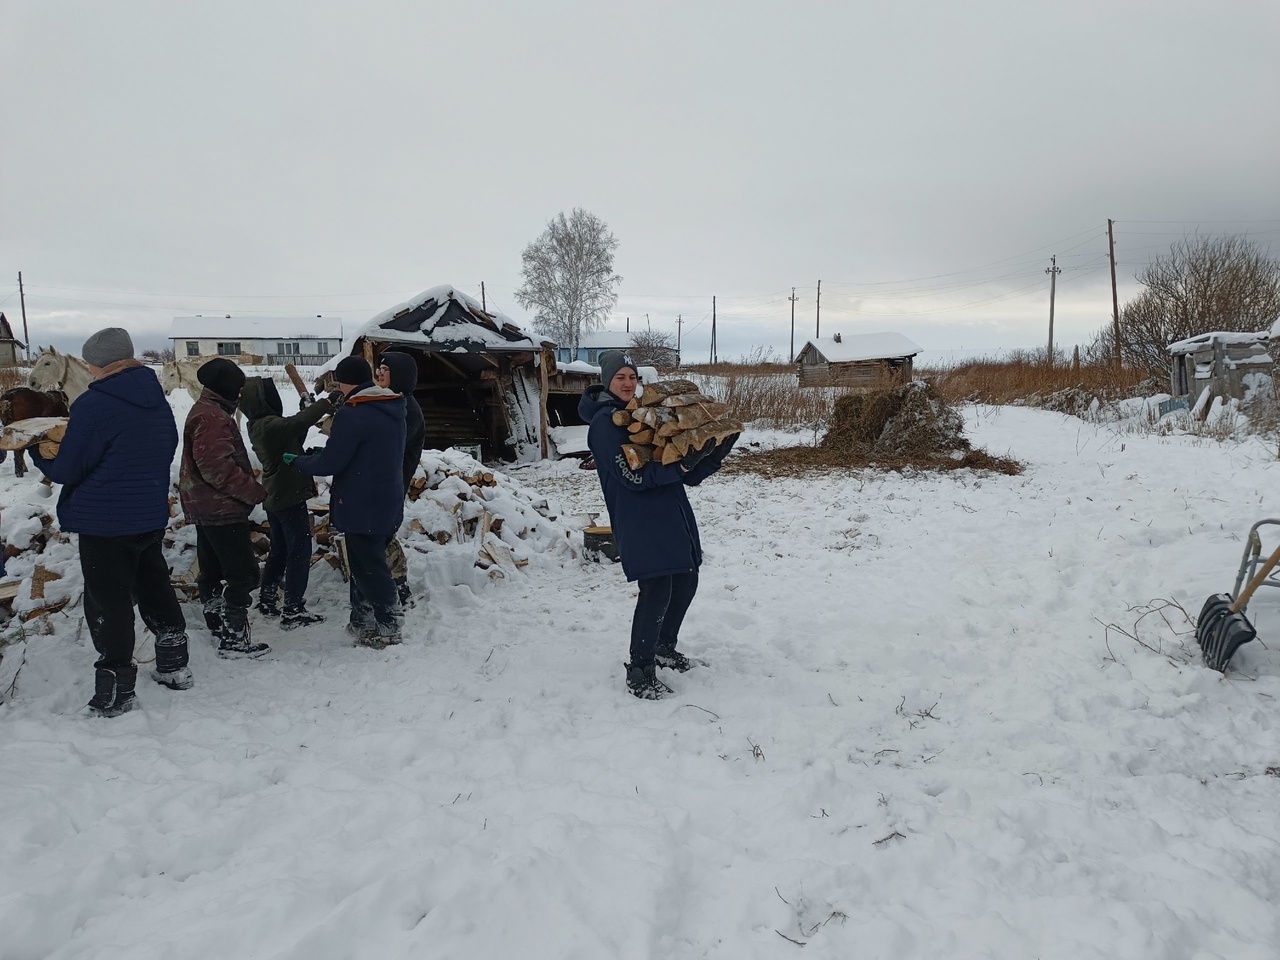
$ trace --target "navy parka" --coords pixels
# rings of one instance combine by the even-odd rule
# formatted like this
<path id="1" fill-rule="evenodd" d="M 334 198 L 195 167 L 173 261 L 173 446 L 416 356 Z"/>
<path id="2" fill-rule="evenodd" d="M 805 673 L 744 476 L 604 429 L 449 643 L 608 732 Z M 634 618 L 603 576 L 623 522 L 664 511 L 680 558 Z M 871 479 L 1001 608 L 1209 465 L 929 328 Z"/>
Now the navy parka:
<path id="1" fill-rule="evenodd" d="M 606 390 L 602 383 L 587 388 L 579 402 L 579 415 L 589 424 L 588 444 L 595 462 L 623 570 L 629 581 L 696 571 L 702 562 L 702 551 L 694 514 L 684 488 L 687 484 L 696 486 L 720 468 L 723 457 L 717 449 L 685 474 L 678 464 L 664 465 L 652 460 L 633 472 L 620 448 L 631 440 L 627 429 L 612 423 L 612 414 L 626 405 Z"/>
<path id="2" fill-rule="evenodd" d="M 37 466 L 51 480 L 62 485 L 57 508 L 59 524 L 63 531 L 106 537 L 130 536 L 162 529 L 168 525 L 171 465 L 179 442 L 174 415 L 154 372 L 136 361 L 122 361 L 107 368 L 71 406 L 67 428 L 55 459 L 42 458 L 34 446 L 28 450 Z"/>

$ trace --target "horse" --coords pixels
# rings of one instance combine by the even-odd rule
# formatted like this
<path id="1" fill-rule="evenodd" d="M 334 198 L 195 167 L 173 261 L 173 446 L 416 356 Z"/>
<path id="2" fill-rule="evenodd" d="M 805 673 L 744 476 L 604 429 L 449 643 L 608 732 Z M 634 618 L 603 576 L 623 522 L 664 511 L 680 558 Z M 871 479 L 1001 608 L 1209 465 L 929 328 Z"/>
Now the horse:
<path id="1" fill-rule="evenodd" d="M 211 358 L 205 357 L 168 361 L 163 364 L 160 380 L 164 392 L 167 396 L 180 387 L 186 390 L 193 400 L 198 400 L 203 389 L 197 378 L 197 370 Z"/>
<path id="2" fill-rule="evenodd" d="M 86 363 L 80 358 L 58 352 L 55 347 L 50 346 L 42 349 L 28 377 L 28 388 L 37 391 L 62 391 L 71 403 L 87 390 L 92 379 Z"/>
<path id="3" fill-rule="evenodd" d="M 44 417 L 69 417 L 69 404 L 67 395 L 62 392 L 43 392 L 23 387 L 19 387 L 0 394 L 0 424 L 7 425 L 23 420 Z M 14 473 L 18 478 L 26 475 L 25 451 L 18 449 L 15 453 Z M 0 462 L 2 462 L 6 451 L 0 451 Z"/>

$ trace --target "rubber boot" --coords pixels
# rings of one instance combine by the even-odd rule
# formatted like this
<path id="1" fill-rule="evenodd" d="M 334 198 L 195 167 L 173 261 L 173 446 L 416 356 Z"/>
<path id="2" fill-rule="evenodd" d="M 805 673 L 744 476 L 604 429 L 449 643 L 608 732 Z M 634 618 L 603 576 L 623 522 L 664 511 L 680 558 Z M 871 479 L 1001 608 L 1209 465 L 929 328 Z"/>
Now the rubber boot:
<path id="1" fill-rule="evenodd" d="M 175 690 L 185 690 L 193 687 L 193 677 L 189 668 L 188 639 L 185 631 L 166 631 L 157 635 L 155 642 L 156 659 L 154 668 L 150 674 L 153 681 Z"/>

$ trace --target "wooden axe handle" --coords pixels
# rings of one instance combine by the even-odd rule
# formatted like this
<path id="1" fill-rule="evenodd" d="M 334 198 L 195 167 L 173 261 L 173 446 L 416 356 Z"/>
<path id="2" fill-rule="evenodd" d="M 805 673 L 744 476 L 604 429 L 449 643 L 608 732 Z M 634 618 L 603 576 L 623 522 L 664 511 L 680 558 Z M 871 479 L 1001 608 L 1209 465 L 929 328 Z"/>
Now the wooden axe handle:
<path id="1" fill-rule="evenodd" d="M 310 393 L 297 371 L 296 367 L 290 363 L 286 363 L 284 368 L 286 373 L 297 391 L 300 397 L 307 397 Z"/>
<path id="2" fill-rule="evenodd" d="M 1269 557 L 1262 567 L 1232 604 L 1229 612 L 1237 613 L 1245 607 L 1248 601 L 1256 590 L 1280 561 L 1280 547 L 1278 547 Z"/>

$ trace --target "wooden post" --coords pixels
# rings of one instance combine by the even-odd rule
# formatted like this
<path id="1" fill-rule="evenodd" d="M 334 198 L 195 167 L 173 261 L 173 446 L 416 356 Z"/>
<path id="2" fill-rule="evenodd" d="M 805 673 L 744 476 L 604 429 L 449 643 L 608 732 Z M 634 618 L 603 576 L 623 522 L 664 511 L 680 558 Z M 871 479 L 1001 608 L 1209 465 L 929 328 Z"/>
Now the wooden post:
<path id="1" fill-rule="evenodd" d="M 539 413 L 540 419 L 540 453 L 543 460 L 548 459 L 548 418 L 547 405 L 549 388 L 548 381 L 548 350 L 544 347 L 539 356 L 540 384 L 541 388 L 540 393 Z"/>
<path id="2" fill-rule="evenodd" d="M 1113 230 L 1113 221 L 1108 219 L 1108 232 L 1110 269 L 1113 305 L 1113 312 L 1115 347 L 1115 360 L 1117 372 L 1122 370 L 1121 335 L 1119 317 Z"/>
<path id="3" fill-rule="evenodd" d="M 1049 274 L 1051 279 L 1048 344 L 1047 361 L 1047 366 L 1051 370 L 1054 364 L 1053 329 L 1054 325 L 1054 310 L 1056 286 L 1056 275 L 1061 273 L 1061 268 L 1056 268 L 1056 254 L 1051 259 L 1051 268 L 1046 268 L 1045 273 Z"/>
<path id="4" fill-rule="evenodd" d="M 23 321 L 24 345 L 25 357 L 29 361 L 31 357 L 30 339 L 28 329 L 25 308 L 25 295 L 21 271 L 18 271 L 18 277 L 20 298 L 22 321 Z"/>
<path id="5" fill-rule="evenodd" d="M 363 356 L 369 365 L 371 372 L 376 370 L 374 348 L 372 342 L 366 337 L 363 344 Z"/>

